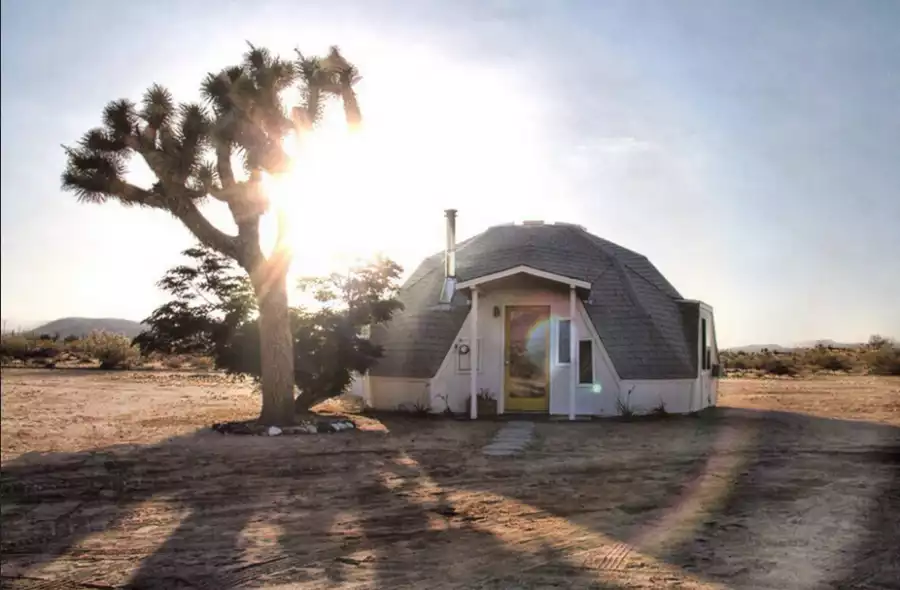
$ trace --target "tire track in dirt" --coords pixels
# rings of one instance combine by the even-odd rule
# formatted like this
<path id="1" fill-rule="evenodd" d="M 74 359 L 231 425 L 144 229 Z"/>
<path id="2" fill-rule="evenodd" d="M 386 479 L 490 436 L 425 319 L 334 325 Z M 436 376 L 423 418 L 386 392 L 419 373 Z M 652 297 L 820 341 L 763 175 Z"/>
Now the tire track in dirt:
<path id="1" fill-rule="evenodd" d="M 603 570 L 616 570 L 620 568 L 630 553 L 634 549 L 628 543 L 619 543 L 611 548 L 607 554 L 597 564 L 592 566 L 592 569 Z"/>

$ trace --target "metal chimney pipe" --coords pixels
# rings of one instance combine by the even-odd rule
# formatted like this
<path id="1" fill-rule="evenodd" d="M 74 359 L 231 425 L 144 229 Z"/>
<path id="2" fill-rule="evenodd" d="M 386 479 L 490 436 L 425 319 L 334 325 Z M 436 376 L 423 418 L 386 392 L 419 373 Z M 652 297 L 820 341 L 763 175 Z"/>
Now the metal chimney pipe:
<path id="1" fill-rule="evenodd" d="M 445 209 L 446 225 L 445 270 L 445 277 L 439 299 L 439 303 L 443 305 L 448 306 L 452 303 L 456 289 L 456 216 L 457 210 L 453 209 Z"/>
<path id="2" fill-rule="evenodd" d="M 445 269 L 445 278 L 456 278 L 456 219 L 457 209 L 445 209 L 446 225 Z"/>

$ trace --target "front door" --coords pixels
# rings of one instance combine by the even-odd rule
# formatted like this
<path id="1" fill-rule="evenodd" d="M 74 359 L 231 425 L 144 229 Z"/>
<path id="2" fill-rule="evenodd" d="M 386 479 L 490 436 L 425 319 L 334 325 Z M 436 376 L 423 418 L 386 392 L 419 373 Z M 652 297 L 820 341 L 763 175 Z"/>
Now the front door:
<path id="1" fill-rule="evenodd" d="M 505 411 L 511 412 L 522 411 L 547 411 L 549 398 L 550 306 L 507 306 L 505 316 L 505 376 L 504 381 Z"/>

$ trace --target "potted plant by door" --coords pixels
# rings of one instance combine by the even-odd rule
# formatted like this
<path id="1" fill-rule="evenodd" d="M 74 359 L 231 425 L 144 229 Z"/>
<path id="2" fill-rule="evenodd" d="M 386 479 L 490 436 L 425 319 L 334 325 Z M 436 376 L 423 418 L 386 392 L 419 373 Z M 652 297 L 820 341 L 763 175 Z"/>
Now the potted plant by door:
<path id="1" fill-rule="evenodd" d="M 497 401 L 489 389 L 483 388 L 476 395 L 477 413 L 479 417 L 486 416 L 497 416 Z"/>

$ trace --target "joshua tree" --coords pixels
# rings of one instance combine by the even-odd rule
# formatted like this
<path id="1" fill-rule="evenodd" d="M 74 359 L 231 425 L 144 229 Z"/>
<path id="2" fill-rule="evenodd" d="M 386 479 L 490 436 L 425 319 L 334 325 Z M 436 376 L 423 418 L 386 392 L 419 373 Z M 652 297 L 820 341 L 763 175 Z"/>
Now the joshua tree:
<path id="1" fill-rule="evenodd" d="M 262 410 L 259 421 L 268 424 L 287 424 L 293 420 L 293 358 L 286 284 L 290 253 L 285 245 L 286 225 L 279 219 L 275 250 L 267 256 L 260 247 L 260 217 L 270 209 L 271 204 L 262 182 L 263 174 L 284 174 L 292 166 L 283 143 L 293 132 L 299 141 L 320 119 L 323 103 L 331 95 L 342 100 L 348 125 L 358 126 L 362 120 L 352 85 L 358 80 L 356 69 L 343 58 L 335 46 L 324 59 L 306 57 L 298 52 L 295 60 L 286 60 L 251 45 L 240 64 L 208 75 L 200 87 L 204 103 L 176 104 L 168 89 L 155 83 L 147 90 L 139 106 L 126 99 L 110 102 L 103 112 L 103 126 L 88 131 L 75 147 L 65 147 L 68 159 L 62 178 L 63 189 L 74 192 L 81 202 L 104 203 L 113 199 L 124 205 L 164 209 L 181 221 L 203 244 L 235 260 L 250 276 L 260 314 Z M 237 235 L 229 235 L 216 228 L 198 208 L 208 197 L 226 203 L 238 228 Z M 126 179 L 127 163 L 135 153 L 144 160 L 157 179 L 150 188 L 137 187 Z M 291 87 L 300 87 L 300 104 L 284 105 L 282 94 Z M 242 161 L 243 171 L 234 171 L 232 160 Z"/>

